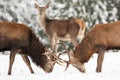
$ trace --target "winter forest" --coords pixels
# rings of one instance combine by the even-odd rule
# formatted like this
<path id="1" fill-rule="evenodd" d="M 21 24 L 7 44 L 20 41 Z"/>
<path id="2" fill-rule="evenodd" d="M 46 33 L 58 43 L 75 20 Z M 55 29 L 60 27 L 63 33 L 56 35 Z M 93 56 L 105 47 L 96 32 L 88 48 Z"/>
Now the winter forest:
<path id="1" fill-rule="evenodd" d="M 37 2 L 40 5 L 45 5 L 48 3 L 50 3 L 49 8 L 48 8 L 46 13 L 48 18 L 51 19 L 58 19 L 58 20 L 74 18 L 79 18 L 86 22 L 86 33 L 96 24 L 100 24 L 112 22 L 120 20 L 120 0 L 0 0 L 0 21 L 13 22 L 15 22 L 25 24 L 33 30 L 39 39 L 46 47 L 50 48 L 50 41 L 49 39 L 39 24 L 39 19 L 38 14 L 39 14 L 35 7 L 35 4 L 33 3 Z M 32 62 L 30 58 L 30 60 L 32 65 L 33 71 L 34 69 L 35 74 L 31 74 L 29 70 L 26 66 L 21 58 L 17 54 L 13 67 L 12 74 L 11 76 L 7 75 L 8 68 L 9 62 L 9 55 L 2 55 L 0 52 L 0 80 L 120 80 L 120 51 L 114 50 L 112 51 L 110 50 L 105 52 L 110 54 L 105 54 L 105 59 L 103 65 L 103 72 L 99 73 L 97 73 L 95 72 L 97 61 L 97 56 L 95 53 L 92 57 L 89 62 L 85 65 L 87 72 L 84 74 L 80 72 L 74 67 L 70 65 L 70 66 L 67 71 L 63 70 L 65 69 L 65 66 L 55 65 L 55 66 L 52 73 L 48 74 L 49 73 L 46 73 Z M 70 42 L 65 43 L 69 45 L 71 49 L 74 49 Z M 62 55 L 63 58 L 67 60 L 68 58 L 68 56 L 66 55 Z M 112 53 L 117 52 L 114 54 Z"/>
<path id="2" fill-rule="evenodd" d="M 44 5 L 48 3 L 50 3 L 50 5 L 47 11 L 47 17 L 51 19 L 68 19 L 72 17 L 73 18 L 79 18 L 85 21 L 87 26 L 86 31 L 90 30 L 91 27 L 93 27 L 93 25 L 100 23 L 106 23 L 110 22 L 117 21 L 120 19 L 120 0 L 4 0 L 0 0 L 0 21 L 6 21 L 22 23 L 27 25 L 32 28 L 35 33 L 39 35 L 42 42 L 46 45 L 50 44 L 47 42 L 49 42 L 46 36 L 42 30 L 39 25 L 38 18 L 38 14 L 37 10 L 36 10 L 34 5 L 35 1 L 37 1 L 40 5 Z"/>

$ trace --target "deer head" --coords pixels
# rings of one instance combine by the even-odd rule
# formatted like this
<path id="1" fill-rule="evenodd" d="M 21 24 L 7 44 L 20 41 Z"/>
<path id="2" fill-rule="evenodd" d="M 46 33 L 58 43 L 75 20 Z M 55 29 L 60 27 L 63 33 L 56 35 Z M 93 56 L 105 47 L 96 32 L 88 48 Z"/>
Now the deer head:
<path id="1" fill-rule="evenodd" d="M 80 63 L 79 59 L 75 57 L 74 58 L 74 54 L 73 51 L 70 51 L 69 53 L 68 51 L 69 61 L 67 61 L 66 71 L 69 66 L 70 63 L 72 66 L 77 68 L 80 72 L 85 73 L 86 72 L 85 68 L 84 63 Z"/>
<path id="2" fill-rule="evenodd" d="M 80 72 L 85 73 L 86 72 L 85 68 L 84 63 L 80 63 L 79 59 L 74 56 L 74 52 L 72 50 L 70 51 L 69 52 L 63 43 L 62 44 L 67 52 L 69 60 L 69 61 L 64 60 L 65 63 L 67 63 L 66 69 L 65 70 L 67 70 L 67 68 L 68 68 L 70 64 L 74 67 L 76 67 Z"/>
<path id="3" fill-rule="evenodd" d="M 58 64 L 62 65 L 62 63 L 65 63 L 64 60 L 60 58 L 59 57 L 61 54 L 59 55 L 58 56 L 56 55 L 57 53 L 54 53 L 50 51 L 48 49 L 46 49 L 46 52 L 43 55 L 45 55 L 47 57 L 47 62 L 43 68 L 45 72 L 49 73 L 52 72 L 53 69 L 56 62 Z M 58 52 L 59 53 L 59 52 Z"/>
<path id="4" fill-rule="evenodd" d="M 49 3 L 44 6 L 45 7 L 41 7 L 37 4 L 39 3 L 35 3 L 35 9 L 36 7 L 39 13 L 39 16 L 45 16 L 46 14 L 46 10 L 49 6 Z"/>

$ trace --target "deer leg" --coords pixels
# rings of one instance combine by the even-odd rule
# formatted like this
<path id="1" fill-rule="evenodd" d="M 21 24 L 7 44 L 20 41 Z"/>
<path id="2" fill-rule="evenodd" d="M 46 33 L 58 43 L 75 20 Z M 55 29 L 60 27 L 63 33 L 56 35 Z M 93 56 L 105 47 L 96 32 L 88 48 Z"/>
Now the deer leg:
<path id="1" fill-rule="evenodd" d="M 15 52 L 11 50 L 10 56 L 9 65 L 8 75 L 11 75 L 12 67 L 13 63 L 15 58 L 16 52 Z"/>
<path id="2" fill-rule="evenodd" d="M 78 44 L 77 39 L 76 37 L 76 39 L 72 37 L 71 36 L 71 40 L 75 48 Z"/>
<path id="3" fill-rule="evenodd" d="M 54 52 L 55 51 L 56 53 L 56 48 L 55 48 L 57 40 L 55 37 L 56 36 L 52 37 L 50 43 L 51 41 L 51 46 Z"/>
<path id="4" fill-rule="evenodd" d="M 104 51 L 100 51 L 98 52 L 97 65 L 96 72 L 101 72 L 102 68 L 102 65 L 104 57 L 105 51 L 103 50 Z"/>
<path id="5" fill-rule="evenodd" d="M 81 34 L 79 38 L 79 39 L 80 44 L 83 38 L 84 38 L 84 34 Z"/>
<path id="6" fill-rule="evenodd" d="M 55 52 L 57 52 L 59 48 L 59 45 L 56 44 L 60 42 L 60 41 L 56 39 L 55 50 Z"/>
<path id="7" fill-rule="evenodd" d="M 78 31 L 78 36 L 77 36 L 79 40 L 79 42 L 81 42 L 85 35 L 85 28 L 82 30 L 81 28 L 79 32 Z"/>
<path id="8" fill-rule="evenodd" d="M 31 73 L 33 74 L 34 72 L 32 68 L 29 60 L 27 56 L 28 55 L 22 54 L 21 55 L 24 61 L 28 67 Z"/>

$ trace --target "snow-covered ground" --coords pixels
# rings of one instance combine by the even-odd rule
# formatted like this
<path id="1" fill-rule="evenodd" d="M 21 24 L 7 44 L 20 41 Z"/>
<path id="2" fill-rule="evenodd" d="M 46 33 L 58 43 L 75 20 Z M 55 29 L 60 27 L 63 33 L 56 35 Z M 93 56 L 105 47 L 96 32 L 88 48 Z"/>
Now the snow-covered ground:
<path id="1" fill-rule="evenodd" d="M 15 61 L 13 65 L 12 74 L 11 76 L 7 75 L 8 68 L 9 62 L 9 55 L 1 55 L 0 53 L 0 80 L 120 80 L 120 52 L 114 52 L 108 51 L 110 52 L 106 52 L 104 61 L 103 66 L 102 73 L 97 73 L 95 72 L 96 66 L 97 54 L 94 54 L 93 56 L 87 64 L 86 62 L 86 68 L 87 72 L 83 74 L 84 73 L 81 73 L 75 68 L 71 66 L 70 65 L 66 72 L 65 70 L 64 72 L 65 66 L 61 66 L 56 64 L 52 73 L 49 74 L 44 72 L 44 71 L 35 65 L 31 62 L 32 63 L 32 67 L 34 70 L 35 74 L 31 74 L 28 68 L 24 62 L 23 61 L 20 55 L 17 55 L 15 59 Z M 65 55 L 62 57 L 66 58 L 67 56 Z"/>

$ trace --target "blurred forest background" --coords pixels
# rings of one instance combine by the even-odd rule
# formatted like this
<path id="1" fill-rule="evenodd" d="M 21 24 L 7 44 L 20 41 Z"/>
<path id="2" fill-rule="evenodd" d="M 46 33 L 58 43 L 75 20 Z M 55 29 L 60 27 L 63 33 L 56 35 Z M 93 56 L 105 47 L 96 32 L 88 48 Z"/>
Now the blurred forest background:
<path id="1" fill-rule="evenodd" d="M 93 25 L 101 23 L 106 23 L 120 20 L 120 0 L 0 0 L 0 21 L 4 21 L 15 22 L 22 23 L 27 25 L 31 28 L 33 29 L 33 30 L 39 37 L 41 41 L 44 45 L 49 45 L 49 40 L 46 36 L 42 29 L 40 27 L 38 21 L 38 13 L 34 6 L 35 1 L 37 1 L 40 5 L 44 5 L 50 2 L 50 6 L 47 11 L 47 17 L 51 19 L 67 19 L 72 18 L 70 17 L 76 18 L 76 17 L 81 19 L 85 21 L 87 26 L 87 31 L 90 30 L 91 27 L 93 27 Z"/>

